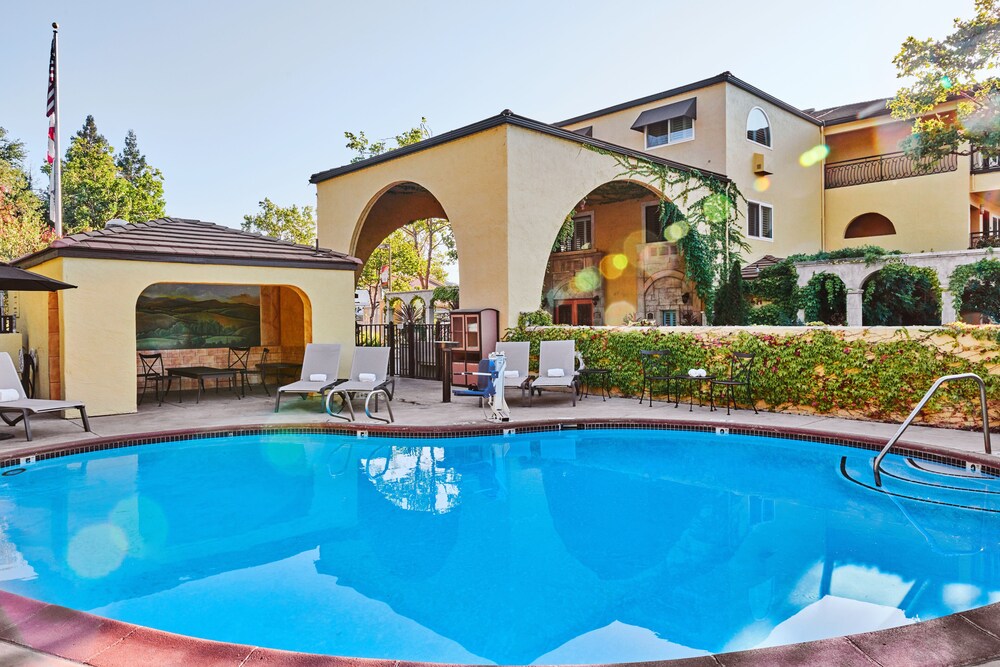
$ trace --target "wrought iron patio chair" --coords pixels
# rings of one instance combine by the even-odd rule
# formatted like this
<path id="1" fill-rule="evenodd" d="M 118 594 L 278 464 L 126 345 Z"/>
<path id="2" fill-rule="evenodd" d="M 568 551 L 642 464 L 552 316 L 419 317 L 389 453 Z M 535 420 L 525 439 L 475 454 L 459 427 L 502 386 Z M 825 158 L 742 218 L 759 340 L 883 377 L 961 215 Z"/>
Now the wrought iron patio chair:
<path id="1" fill-rule="evenodd" d="M 746 398 L 750 406 L 758 414 L 752 392 L 752 372 L 755 355 L 748 353 L 733 353 L 730 359 L 730 375 L 728 379 L 712 379 L 710 387 L 710 401 L 711 409 L 715 410 L 714 392 L 716 386 L 723 386 L 727 402 L 727 415 L 730 415 L 730 404 L 734 408 L 738 408 L 734 391 L 736 387 L 745 387 Z"/>
<path id="2" fill-rule="evenodd" d="M 652 406 L 652 399 L 653 389 L 656 384 L 665 384 L 667 397 L 669 402 L 671 386 L 673 382 L 673 377 L 670 370 L 669 350 L 641 350 L 640 355 L 642 374 L 642 388 L 640 396 L 640 405 L 648 390 L 649 398 L 649 405 Z"/>
<path id="3" fill-rule="evenodd" d="M 152 384 L 154 387 L 154 397 L 162 406 L 161 393 L 161 385 L 168 380 L 164 372 L 164 368 L 162 358 L 162 353 L 139 353 L 139 358 L 142 369 L 138 376 L 143 381 L 143 385 L 137 405 L 141 405 L 145 397 L 148 387 Z"/>
<path id="4" fill-rule="evenodd" d="M 241 392 L 245 395 L 246 389 L 249 384 L 247 377 L 249 356 L 251 348 L 247 347 L 232 346 L 228 348 L 227 361 L 227 368 L 237 370 L 240 376 L 241 388 Z M 231 385 L 233 380 L 230 380 Z"/>

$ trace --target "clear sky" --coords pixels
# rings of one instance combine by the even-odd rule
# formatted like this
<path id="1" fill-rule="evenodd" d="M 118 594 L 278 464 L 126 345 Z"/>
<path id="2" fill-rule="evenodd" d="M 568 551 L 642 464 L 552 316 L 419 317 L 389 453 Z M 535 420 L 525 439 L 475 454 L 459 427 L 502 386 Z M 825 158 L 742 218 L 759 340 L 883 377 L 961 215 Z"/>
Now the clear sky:
<path id="1" fill-rule="evenodd" d="M 4 38 L 0 42 L 0 125 L 26 143 L 34 173 L 45 160 L 47 122 L 44 114 L 52 20 L 60 22 L 61 132 L 64 150 L 89 113 L 117 151 L 128 129 L 134 129 L 150 163 L 164 172 L 168 214 L 237 226 L 265 195 L 280 205 L 315 203 L 310 174 L 349 162 L 343 132 L 363 130 L 372 138 L 391 137 L 427 116 L 432 132 L 442 133 L 507 109 L 549 123 L 727 71 L 799 108 L 821 107 L 893 95 L 897 87 L 892 59 L 906 35 L 944 37 L 956 16 L 971 17 L 974 0 L 688 0 L 578 1 L 424 2 L 285 0 L 50 1 L 0 0 Z"/>

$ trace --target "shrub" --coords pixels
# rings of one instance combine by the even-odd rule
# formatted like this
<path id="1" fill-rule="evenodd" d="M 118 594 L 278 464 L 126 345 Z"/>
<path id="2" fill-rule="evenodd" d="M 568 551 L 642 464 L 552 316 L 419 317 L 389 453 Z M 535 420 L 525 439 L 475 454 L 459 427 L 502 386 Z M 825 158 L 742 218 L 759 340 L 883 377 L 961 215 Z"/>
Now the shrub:
<path id="1" fill-rule="evenodd" d="M 818 322 L 835 325 L 841 325 L 846 324 L 846 287 L 842 280 L 836 275 L 827 273 L 821 273 L 812 277 L 806 286 L 801 292 L 801 301 L 807 322 Z"/>
<path id="2" fill-rule="evenodd" d="M 552 315 L 546 310 L 539 308 L 538 310 L 527 312 L 521 312 L 518 316 L 518 328 L 538 326 L 551 326 L 553 323 Z"/>
<path id="3" fill-rule="evenodd" d="M 747 307 L 739 261 L 734 261 L 731 267 L 726 281 L 717 292 L 715 298 L 712 324 L 721 326 L 732 325 L 745 325 L 747 318 Z"/>
<path id="4" fill-rule="evenodd" d="M 747 321 L 750 325 L 793 326 L 797 324 L 797 320 L 794 316 L 790 318 L 787 312 L 779 304 L 770 303 L 752 307 L 749 309 Z"/>
<path id="5" fill-rule="evenodd" d="M 956 313 L 971 311 L 983 313 L 995 322 L 1000 322 L 1000 260 L 987 258 L 974 263 L 957 267 L 950 278 L 949 285 Z"/>
<path id="6" fill-rule="evenodd" d="M 863 302 L 863 324 L 871 326 L 936 325 L 941 324 L 940 283 L 933 269 L 908 265 L 899 260 L 890 260 L 865 284 Z"/>

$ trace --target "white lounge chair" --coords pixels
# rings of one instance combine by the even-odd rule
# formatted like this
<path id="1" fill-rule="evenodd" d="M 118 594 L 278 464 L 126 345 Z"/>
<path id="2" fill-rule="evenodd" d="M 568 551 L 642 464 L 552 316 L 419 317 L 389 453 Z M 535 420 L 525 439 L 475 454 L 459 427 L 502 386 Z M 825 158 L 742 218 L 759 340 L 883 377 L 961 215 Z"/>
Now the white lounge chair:
<path id="1" fill-rule="evenodd" d="M 529 362 L 530 342 L 498 342 L 496 346 L 496 352 L 505 354 L 506 365 L 503 382 L 505 388 L 520 388 L 523 402 L 526 393 L 530 388 L 532 377 L 529 371 Z M 530 394 L 528 400 L 530 405 Z"/>
<path id="2" fill-rule="evenodd" d="M 18 396 L 16 400 L 0 402 L 0 419 L 10 426 L 14 426 L 19 422 L 23 421 L 27 441 L 32 441 L 30 420 L 34 415 L 72 410 L 79 410 L 85 432 L 91 432 L 91 429 L 84 402 L 27 398 L 12 360 L 9 354 L 5 352 L 0 352 L 0 389 L 16 391 Z M 9 414 L 17 414 L 15 418 L 8 417 Z"/>
<path id="3" fill-rule="evenodd" d="M 531 388 L 541 393 L 542 389 L 557 388 L 571 388 L 573 407 L 576 403 L 579 382 L 575 367 L 575 341 L 571 340 L 564 341 L 542 341 L 540 345 L 539 366 L 539 375 L 531 384 Z"/>
<path id="4" fill-rule="evenodd" d="M 338 382 L 339 365 L 341 348 L 340 344 L 331 344 L 311 343 L 306 345 L 300 378 L 298 381 L 279 387 L 277 391 L 274 411 L 278 412 L 282 394 L 299 394 L 303 399 L 306 395 L 318 394 L 322 397 L 328 390 Z M 311 380 L 311 376 L 324 376 L 323 380 Z"/>
<path id="5" fill-rule="evenodd" d="M 388 375 L 390 351 L 389 347 L 355 347 L 350 376 L 348 380 L 335 386 L 326 397 L 326 410 L 329 415 L 351 421 L 356 419 L 352 403 L 352 396 L 361 394 L 365 396 L 365 412 L 368 417 L 381 421 L 390 422 L 394 419 L 390 404 L 394 391 L 394 379 Z M 370 409 L 370 400 L 375 397 L 375 411 L 378 410 L 378 395 L 385 395 L 389 419 L 374 416 Z M 342 395 L 343 403 L 351 417 L 334 412 L 331 405 L 332 400 L 335 394 Z"/>

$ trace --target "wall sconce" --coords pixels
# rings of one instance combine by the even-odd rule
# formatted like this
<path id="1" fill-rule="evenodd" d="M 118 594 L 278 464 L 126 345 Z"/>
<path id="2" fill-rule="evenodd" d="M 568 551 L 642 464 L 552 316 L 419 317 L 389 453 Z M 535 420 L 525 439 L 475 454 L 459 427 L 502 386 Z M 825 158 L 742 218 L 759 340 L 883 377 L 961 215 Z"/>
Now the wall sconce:
<path id="1" fill-rule="evenodd" d="M 690 301 L 690 293 L 686 292 L 682 294 L 681 298 L 682 304 L 687 305 Z"/>
<path id="2" fill-rule="evenodd" d="M 584 199 L 583 199 L 579 202 L 577 206 L 577 210 L 581 210 L 586 208 L 587 202 L 585 197 Z"/>
<path id="3" fill-rule="evenodd" d="M 600 300 L 600 295 L 596 295 L 592 297 L 592 302 L 595 307 L 599 304 Z"/>

